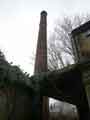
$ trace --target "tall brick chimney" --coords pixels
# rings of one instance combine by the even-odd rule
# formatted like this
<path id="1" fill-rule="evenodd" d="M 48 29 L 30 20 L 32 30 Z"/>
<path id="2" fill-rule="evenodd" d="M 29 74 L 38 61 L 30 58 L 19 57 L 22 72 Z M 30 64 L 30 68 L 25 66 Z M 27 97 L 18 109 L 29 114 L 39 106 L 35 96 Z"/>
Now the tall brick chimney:
<path id="1" fill-rule="evenodd" d="M 42 11 L 41 14 L 40 23 L 39 27 L 39 31 L 37 45 L 36 56 L 35 63 L 34 74 L 40 73 L 43 72 L 47 72 L 47 15 L 46 11 Z"/>
<path id="2" fill-rule="evenodd" d="M 46 11 L 42 11 L 41 13 L 40 20 L 39 31 L 37 45 L 36 56 L 35 63 L 34 74 L 42 73 L 43 72 L 47 72 L 48 68 L 47 67 L 47 12 Z M 49 114 L 49 102 L 47 97 L 43 97 L 42 100 L 41 105 L 42 103 L 41 107 L 42 105 L 42 120 L 48 120 Z"/>

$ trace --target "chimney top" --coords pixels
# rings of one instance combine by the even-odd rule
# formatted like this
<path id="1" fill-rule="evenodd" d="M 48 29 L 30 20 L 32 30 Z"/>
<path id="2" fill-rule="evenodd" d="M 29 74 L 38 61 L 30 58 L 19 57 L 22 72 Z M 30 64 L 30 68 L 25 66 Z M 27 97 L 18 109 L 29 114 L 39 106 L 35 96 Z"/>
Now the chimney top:
<path id="1" fill-rule="evenodd" d="M 44 9 L 41 13 L 41 15 L 43 15 L 47 16 L 47 13 Z"/>

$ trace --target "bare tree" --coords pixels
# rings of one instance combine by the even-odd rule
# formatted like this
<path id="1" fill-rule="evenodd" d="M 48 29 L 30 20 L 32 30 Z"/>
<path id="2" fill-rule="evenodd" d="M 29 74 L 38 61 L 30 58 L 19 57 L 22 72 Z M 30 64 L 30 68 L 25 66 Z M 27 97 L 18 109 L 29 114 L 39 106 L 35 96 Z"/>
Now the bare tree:
<path id="1" fill-rule="evenodd" d="M 86 15 L 80 15 L 82 16 L 78 15 L 80 16 L 77 15 L 73 17 L 64 17 L 62 21 L 58 19 L 56 22 L 54 30 L 51 36 L 50 36 L 48 48 L 48 64 L 49 70 L 52 70 L 59 69 L 76 61 L 75 60 L 72 44 L 72 41 L 70 35 L 70 34 L 73 29 L 86 22 L 89 21 L 90 17 L 90 15 L 88 14 Z"/>

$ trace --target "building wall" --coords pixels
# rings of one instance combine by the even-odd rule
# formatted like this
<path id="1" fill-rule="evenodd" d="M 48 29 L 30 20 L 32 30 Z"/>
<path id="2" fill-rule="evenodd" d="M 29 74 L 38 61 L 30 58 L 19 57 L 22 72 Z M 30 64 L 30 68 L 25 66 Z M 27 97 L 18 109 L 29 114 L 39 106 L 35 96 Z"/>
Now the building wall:
<path id="1" fill-rule="evenodd" d="M 6 119 L 13 120 L 30 120 L 31 116 L 31 108 L 30 110 L 31 106 L 31 101 L 30 103 L 31 98 L 26 90 L 23 89 L 25 88 L 17 88 L 14 86 L 9 86 L 7 89 L 7 87 L 0 89 L 0 120 L 8 120 Z"/>

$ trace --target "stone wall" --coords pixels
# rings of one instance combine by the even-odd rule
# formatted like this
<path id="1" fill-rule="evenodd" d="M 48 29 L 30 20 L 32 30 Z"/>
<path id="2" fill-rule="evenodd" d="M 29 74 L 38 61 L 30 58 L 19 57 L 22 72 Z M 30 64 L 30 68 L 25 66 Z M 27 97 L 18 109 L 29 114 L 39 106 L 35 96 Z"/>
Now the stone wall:
<path id="1" fill-rule="evenodd" d="M 30 110 L 31 106 L 31 101 L 30 103 L 31 99 L 30 94 L 29 95 L 29 90 L 25 88 L 22 87 L 24 86 L 17 86 L 19 87 L 13 86 L 10 86 L 6 87 L 0 88 L 0 120 L 8 120 L 6 119 L 11 120 L 30 120 L 31 116 L 31 108 Z"/>

